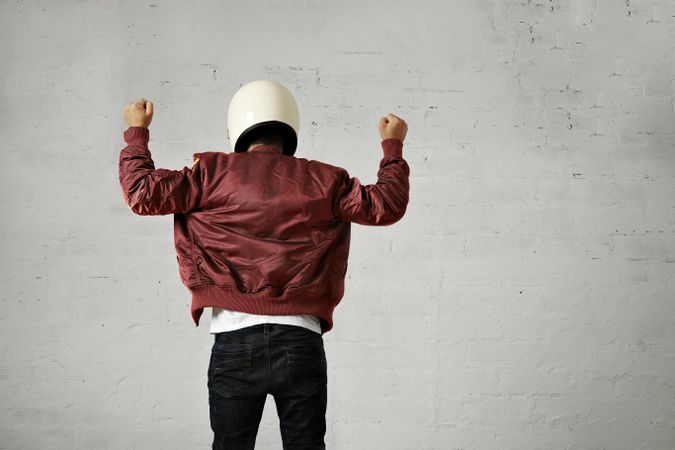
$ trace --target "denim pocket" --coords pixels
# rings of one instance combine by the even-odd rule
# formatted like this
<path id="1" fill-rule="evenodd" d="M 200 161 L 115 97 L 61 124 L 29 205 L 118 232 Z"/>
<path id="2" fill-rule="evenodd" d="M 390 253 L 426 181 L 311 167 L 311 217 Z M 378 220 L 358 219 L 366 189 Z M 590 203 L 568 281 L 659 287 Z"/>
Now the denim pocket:
<path id="1" fill-rule="evenodd" d="M 322 339 L 314 342 L 292 344 L 288 344 L 284 346 L 286 352 L 287 366 L 288 389 L 304 392 L 313 392 L 321 388 L 327 384 L 327 363 Z"/>
<path id="2" fill-rule="evenodd" d="M 251 383 L 252 357 L 253 349 L 234 348 L 225 350 L 212 350 L 210 365 L 208 373 L 208 385 L 209 389 L 224 397 L 228 397 L 241 392 L 250 387 Z"/>

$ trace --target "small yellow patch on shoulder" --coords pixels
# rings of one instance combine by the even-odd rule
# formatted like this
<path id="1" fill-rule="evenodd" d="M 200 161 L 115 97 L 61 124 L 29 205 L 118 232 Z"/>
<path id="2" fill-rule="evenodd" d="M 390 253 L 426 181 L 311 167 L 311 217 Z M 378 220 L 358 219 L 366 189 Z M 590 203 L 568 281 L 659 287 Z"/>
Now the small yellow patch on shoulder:
<path id="1" fill-rule="evenodd" d="M 191 169 L 195 169 L 194 168 L 199 161 L 201 159 L 198 157 L 196 157 L 193 162 L 192 167 L 191 165 Z"/>

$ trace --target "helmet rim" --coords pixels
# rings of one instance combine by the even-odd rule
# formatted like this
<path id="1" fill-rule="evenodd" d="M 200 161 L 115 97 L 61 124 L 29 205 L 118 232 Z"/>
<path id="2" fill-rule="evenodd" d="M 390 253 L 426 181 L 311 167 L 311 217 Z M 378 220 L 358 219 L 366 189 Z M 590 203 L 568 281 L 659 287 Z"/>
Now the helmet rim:
<path id="1" fill-rule="evenodd" d="M 294 129 L 289 125 L 283 122 L 274 120 L 262 122 L 252 125 L 242 132 L 237 140 L 234 150 L 237 153 L 245 153 L 252 142 L 252 137 L 256 131 L 263 129 L 272 130 L 282 135 L 283 139 L 283 154 L 288 155 L 294 155 L 297 147 L 297 135 Z"/>

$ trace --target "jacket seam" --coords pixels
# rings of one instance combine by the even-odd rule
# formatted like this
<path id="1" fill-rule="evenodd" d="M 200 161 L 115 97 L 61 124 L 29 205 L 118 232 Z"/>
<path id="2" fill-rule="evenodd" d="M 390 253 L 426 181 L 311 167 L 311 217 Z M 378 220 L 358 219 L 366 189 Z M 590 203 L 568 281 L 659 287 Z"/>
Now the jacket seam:
<path id="1" fill-rule="evenodd" d="M 199 280 L 201 279 L 199 272 L 196 262 L 196 248 L 195 244 L 194 237 L 192 230 L 188 228 L 189 236 L 190 236 L 191 248 L 191 258 L 193 265 L 194 270 L 196 279 Z M 192 285 L 190 286 L 194 286 L 196 285 Z"/>

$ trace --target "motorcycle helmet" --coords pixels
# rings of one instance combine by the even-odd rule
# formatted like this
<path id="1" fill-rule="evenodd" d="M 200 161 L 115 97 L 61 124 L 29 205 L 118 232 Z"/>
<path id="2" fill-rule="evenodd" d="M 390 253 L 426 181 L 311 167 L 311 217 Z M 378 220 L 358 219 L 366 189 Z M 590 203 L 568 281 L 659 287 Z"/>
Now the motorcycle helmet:
<path id="1" fill-rule="evenodd" d="M 248 83 L 240 87 L 233 96 L 229 104 L 227 120 L 228 135 L 235 152 L 246 152 L 254 139 L 267 131 L 273 131 L 279 133 L 283 138 L 283 153 L 287 155 L 294 155 L 297 145 L 299 126 L 299 112 L 297 104 L 291 92 L 281 84 L 268 80 L 256 80 Z"/>

